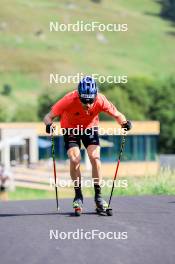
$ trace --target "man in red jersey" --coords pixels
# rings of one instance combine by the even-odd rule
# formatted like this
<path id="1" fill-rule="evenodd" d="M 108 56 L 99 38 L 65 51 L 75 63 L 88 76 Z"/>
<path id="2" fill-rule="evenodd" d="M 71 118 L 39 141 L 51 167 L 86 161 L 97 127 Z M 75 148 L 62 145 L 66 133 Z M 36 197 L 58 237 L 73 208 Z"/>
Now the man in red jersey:
<path id="1" fill-rule="evenodd" d="M 99 92 L 96 83 L 92 77 L 87 76 L 82 79 L 78 86 L 78 89 L 68 93 L 52 107 L 50 112 L 45 116 L 44 121 L 46 128 L 46 132 L 49 133 L 54 119 L 56 117 L 60 117 L 61 127 L 67 130 L 64 136 L 65 147 L 70 161 L 70 174 L 73 181 L 74 182 L 79 184 L 74 186 L 75 192 L 75 197 L 73 201 L 73 207 L 76 212 L 82 212 L 83 198 L 81 187 L 81 180 L 80 163 L 81 157 L 80 150 L 82 141 L 87 151 L 92 167 L 92 175 L 94 183 L 95 197 L 95 201 L 97 208 L 104 210 L 107 208 L 107 204 L 101 196 L 101 186 L 100 188 L 101 172 L 100 149 L 98 130 L 99 120 L 99 113 L 104 112 L 114 117 L 121 126 L 127 130 L 131 130 L 131 122 L 127 120 L 125 116 L 117 110 L 115 106 L 103 95 Z M 83 129 L 83 134 L 81 133 L 77 134 L 73 133 L 75 127 Z"/>

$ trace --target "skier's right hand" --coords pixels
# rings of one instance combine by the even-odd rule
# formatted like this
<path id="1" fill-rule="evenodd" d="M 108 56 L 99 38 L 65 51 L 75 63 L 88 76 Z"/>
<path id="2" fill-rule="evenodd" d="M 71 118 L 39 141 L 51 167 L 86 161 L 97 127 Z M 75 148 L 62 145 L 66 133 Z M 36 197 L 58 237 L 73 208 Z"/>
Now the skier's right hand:
<path id="1" fill-rule="evenodd" d="M 46 132 L 47 134 L 51 134 L 52 126 L 52 124 L 47 124 L 46 127 Z"/>

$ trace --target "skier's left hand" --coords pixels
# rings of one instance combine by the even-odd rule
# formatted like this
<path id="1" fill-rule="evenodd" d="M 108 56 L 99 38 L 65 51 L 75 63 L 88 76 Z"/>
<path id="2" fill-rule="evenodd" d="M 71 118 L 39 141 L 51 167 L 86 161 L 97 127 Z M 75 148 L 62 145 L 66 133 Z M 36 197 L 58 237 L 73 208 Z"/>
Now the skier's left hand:
<path id="1" fill-rule="evenodd" d="M 128 120 L 122 124 L 122 128 L 123 128 L 127 131 L 128 131 L 132 128 L 132 124 L 130 120 Z"/>

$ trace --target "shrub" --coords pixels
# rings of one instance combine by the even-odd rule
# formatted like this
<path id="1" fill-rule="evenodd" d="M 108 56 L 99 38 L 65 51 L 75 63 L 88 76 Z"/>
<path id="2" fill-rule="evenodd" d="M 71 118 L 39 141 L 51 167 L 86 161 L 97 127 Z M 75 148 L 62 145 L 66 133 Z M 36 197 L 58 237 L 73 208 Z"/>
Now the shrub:
<path id="1" fill-rule="evenodd" d="M 10 95 L 11 91 L 12 91 L 12 87 L 8 84 L 4 84 L 3 86 L 3 90 L 2 90 L 1 94 L 6 96 Z"/>
<path id="2" fill-rule="evenodd" d="M 31 104 L 23 104 L 25 105 L 19 104 L 21 105 L 17 106 L 14 116 L 12 117 L 12 121 L 17 122 L 34 122 L 38 121 L 37 114 L 37 110 L 36 106 L 35 106 Z"/>

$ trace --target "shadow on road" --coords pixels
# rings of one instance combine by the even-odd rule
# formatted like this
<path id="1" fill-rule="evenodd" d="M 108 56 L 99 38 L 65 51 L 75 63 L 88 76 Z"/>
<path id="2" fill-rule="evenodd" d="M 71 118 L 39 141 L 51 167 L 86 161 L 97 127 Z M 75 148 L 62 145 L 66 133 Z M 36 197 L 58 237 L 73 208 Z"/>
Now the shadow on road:
<path id="1" fill-rule="evenodd" d="M 45 216 L 49 215 L 47 216 L 52 215 L 61 215 L 69 217 L 76 217 L 74 213 L 72 212 L 50 212 L 48 213 L 19 213 L 11 214 L 13 213 L 7 214 L 9 213 L 5 214 L 0 214 L 0 218 L 3 217 L 11 217 L 26 216 L 39 216 L 42 215 L 40 216 L 45 215 Z M 94 214 L 98 215 L 94 212 L 84 212 L 83 215 L 96 215 Z"/>

